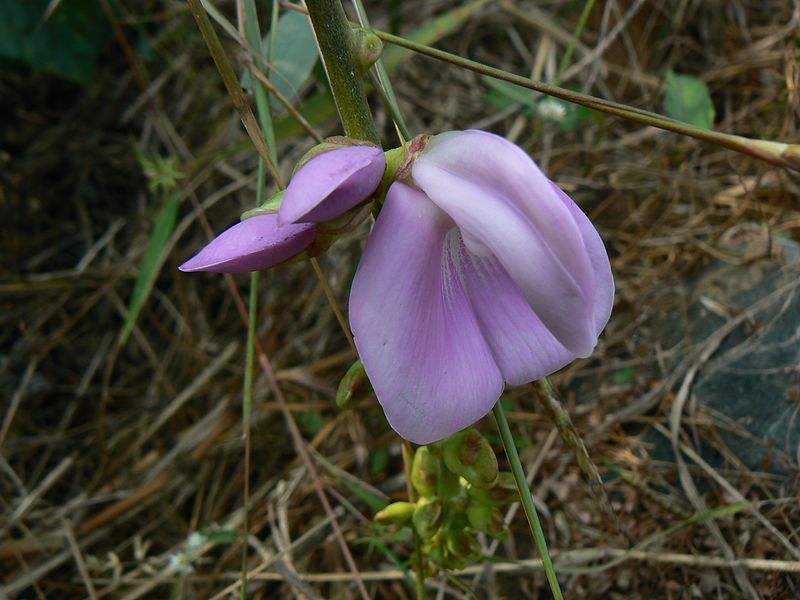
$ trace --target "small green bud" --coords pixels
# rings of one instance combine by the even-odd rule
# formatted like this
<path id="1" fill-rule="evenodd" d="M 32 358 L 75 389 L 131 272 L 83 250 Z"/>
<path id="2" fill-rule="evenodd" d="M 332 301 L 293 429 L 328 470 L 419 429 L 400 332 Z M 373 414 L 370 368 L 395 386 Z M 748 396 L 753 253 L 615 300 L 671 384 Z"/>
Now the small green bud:
<path id="1" fill-rule="evenodd" d="M 493 486 L 487 489 L 484 489 L 473 486 L 469 486 L 468 493 L 471 500 L 488 506 L 498 506 L 519 500 L 518 492 L 513 475 L 509 472 L 500 472 Z"/>
<path id="2" fill-rule="evenodd" d="M 375 521 L 381 524 L 389 524 L 404 525 L 410 521 L 414 512 L 416 505 L 413 503 L 401 501 L 389 505 L 375 515 Z"/>
<path id="3" fill-rule="evenodd" d="M 468 529 L 451 530 L 446 532 L 445 537 L 445 545 L 448 552 L 451 556 L 459 557 L 469 562 L 473 562 L 480 558 L 481 552 L 480 546 L 472 530 Z"/>
<path id="4" fill-rule="evenodd" d="M 355 60 L 362 74 L 365 74 L 369 69 L 381 56 L 383 49 L 383 41 L 375 34 L 362 28 L 358 27 L 353 29 L 353 52 Z"/>
<path id="5" fill-rule="evenodd" d="M 505 539 L 508 535 L 508 529 L 505 524 L 502 512 L 496 507 L 490 507 L 482 504 L 472 503 L 467 507 L 466 513 L 470 523 L 475 530 L 489 534 L 498 539 Z"/>
<path id="6" fill-rule="evenodd" d="M 373 393 L 372 387 L 366 374 L 361 360 L 356 360 L 351 366 L 341 380 L 336 395 L 336 402 L 339 407 L 344 410 L 348 410 L 354 408 L 363 400 L 371 396 Z"/>
<path id="7" fill-rule="evenodd" d="M 415 452 L 412 465 L 411 476 L 412 484 L 416 491 L 423 497 L 430 497 L 436 495 L 439 471 L 441 467 L 440 459 L 432 453 L 430 449 L 426 446 L 421 446 Z"/>
<path id="8" fill-rule="evenodd" d="M 446 439 L 442 444 L 442 453 L 444 461 L 448 469 L 462 477 L 475 487 L 484 488 L 490 488 L 496 481 L 498 474 L 498 466 L 496 457 L 490 445 L 475 428 L 468 428 Z"/>
<path id="9" fill-rule="evenodd" d="M 443 513 L 441 500 L 435 498 L 422 498 L 417 503 L 412 517 L 413 525 L 420 537 L 427 540 L 431 538 L 436 534 L 440 527 L 442 520 Z"/>

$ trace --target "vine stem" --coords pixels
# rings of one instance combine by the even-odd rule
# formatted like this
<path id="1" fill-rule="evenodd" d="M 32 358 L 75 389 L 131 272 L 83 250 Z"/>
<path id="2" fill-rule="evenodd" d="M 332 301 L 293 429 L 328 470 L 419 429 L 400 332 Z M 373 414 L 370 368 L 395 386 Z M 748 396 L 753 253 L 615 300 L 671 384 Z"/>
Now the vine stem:
<path id="1" fill-rule="evenodd" d="M 352 30 L 339 0 L 306 0 L 308 13 L 341 121 L 347 136 L 359 140 L 368 141 L 379 144 L 380 140 L 372 117 L 358 66 L 353 53 Z"/>
<path id="2" fill-rule="evenodd" d="M 520 495 L 522 505 L 532 532 L 534 542 L 541 557 L 544 571 L 554 598 L 558 600 L 564 600 L 560 587 L 549 553 L 544 535 L 526 478 L 506 416 L 500 401 L 495 404 L 493 411 L 504 447 L 511 466 L 513 475 Z"/>
<path id="3" fill-rule="evenodd" d="M 800 144 L 789 144 L 765 140 L 753 139 L 697 127 L 656 113 L 614 102 L 510 73 L 503 70 L 385 32 L 378 30 L 372 30 L 378 37 L 385 41 L 408 49 L 423 55 L 461 67 L 474 72 L 498 79 L 595 110 L 647 125 L 699 139 L 763 160 L 772 164 L 800 171 Z"/>
<path id="4" fill-rule="evenodd" d="M 373 28 L 372 32 L 384 41 L 432 58 L 481 74 L 501 80 L 601 112 L 639 123 L 708 142 L 773 164 L 800 172 L 800 144 L 789 144 L 767 140 L 754 139 L 698 127 L 649 111 L 607 100 L 521 76 L 420 43 Z M 285 8 L 299 12 L 306 12 L 304 8 L 290 2 L 282 2 Z"/>

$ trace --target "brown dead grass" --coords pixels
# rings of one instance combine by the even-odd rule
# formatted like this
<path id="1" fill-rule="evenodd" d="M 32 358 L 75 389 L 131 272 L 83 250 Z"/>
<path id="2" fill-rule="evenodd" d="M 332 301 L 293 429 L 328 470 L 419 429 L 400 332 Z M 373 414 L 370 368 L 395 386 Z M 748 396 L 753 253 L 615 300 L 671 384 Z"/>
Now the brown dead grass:
<path id="1" fill-rule="evenodd" d="M 210 542 L 193 551 L 193 574 L 179 578 L 169 564 L 196 530 L 241 530 L 244 465 L 240 419 L 245 331 L 229 282 L 216 275 L 183 275 L 175 268 L 204 243 L 203 217 L 219 232 L 255 203 L 256 155 L 247 143 L 185 4 L 169 2 L 124 14 L 123 31 L 134 40 L 133 23 L 147 34 L 158 58 L 146 66 L 151 93 L 144 97 L 118 45 L 110 48 L 93 85 L 82 89 L 47 78 L 1 77 L 0 205 L 6 220 L 2 244 L 0 389 L 6 399 L 0 434 L 1 596 L 28 598 L 234 598 L 241 559 L 240 543 Z M 529 444 L 523 453 L 556 563 L 588 568 L 561 578 L 567 598 L 787 598 L 800 596 L 796 456 L 782 472 L 752 472 L 728 454 L 717 468 L 691 457 L 697 434 L 713 444 L 723 418 L 692 405 L 670 431 L 670 410 L 723 331 L 694 346 L 686 339 L 665 348 L 662 335 L 668 315 L 680 324 L 695 297 L 691 280 L 714 260 L 730 258 L 723 240 L 743 222 L 799 239 L 798 177 L 779 169 L 705 144 L 601 116 L 568 133 L 534 121 L 515 109 L 499 112 L 480 100 L 486 87 L 477 75 L 414 57 L 392 76 L 412 132 L 482 127 L 507 135 L 526 148 L 593 218 L 609 248 L 618 289 L 615 310 L 596 354 L 553 377 L 604 476 L 614 515 L 602 510 L 586 479 L 527 389 L 510 390 L 512 426 Z M 400 445 L 373 400 L 344 415 L 332 403 L 337 382 L 354 357 L 312 270 L 302 263 L 263 275 L 258 334 L 291 415 L 316 458 L 313 477 L 299 454 L 274 389 L 262 371 L 257 379 L 251 455 L 250 560 L 252 597 L 359 597 L 331 524 L 338 522 L 370 597 L 408 598 L 414 595 L 385 555 L 368 547 L 371 511 L 325 461 L 390 498 L 404 498 Z M 790 2 L 611 2 L 598 2 L 572 61 L 584 65 L 562 83 L 617 101 L 660 112 L 663 76 L 668 68 L 702 77 L 711 87 L 720 131 L 797 143 L 800 105 L 795 7 Z M 551 80 L 581 7 L 557 0 L 548 4 L 492 2 L 438 45 L 495 66 Z M 183 166 L 182 208 L 164 268 L 127 346 L 115 347 L 138 264 L 162 200 L 148 190 L 133 151 L 133 139 L 148 153 L 176 157 Z M 517 513 L 510 541 L 489 546 L 500 564 L 487 561 L 461 576 L 478 598 L 549 597 L 534 555 L 523 518 Z M 346 306 L 347 290 L 366 231 L 361 229 L 338 243 L 320 262 L 340 306 Z M 413 1 L 399 4 L 402 30 L 409 31 L 458 3 Z M 655 461 L 641 431 L 644 424 L 683 447 L 682 461 Z M 313 142 L 296 136 L 281 143 L 283 175 Z M 691 521 L 704 510 L 747 500 L 753 507 L 713 521 Z M 445 580 L 431 580 L 431 597 L 465 597 L 464 592 Z M 370 6 L 374 26 L 390 27 L 385 6 Z M 386 114 L 374 101 L 388 144 L 395 144 Z M 325 489 L 333 510 L 325 511 L 314 489 L 315 478 Z M 386 541 L 401 560 L 409 556 L 409 543 Z M 612 375 L 633 366 L 635 375 L 621 384 Z M 340 132 L 332 120 L 318 127 L 322 136 Z M 232 287 L 246 297 L 247 279 L 236 277 Z M 757 254 L 738 257 L 743 265 L 762 257 Z"/>

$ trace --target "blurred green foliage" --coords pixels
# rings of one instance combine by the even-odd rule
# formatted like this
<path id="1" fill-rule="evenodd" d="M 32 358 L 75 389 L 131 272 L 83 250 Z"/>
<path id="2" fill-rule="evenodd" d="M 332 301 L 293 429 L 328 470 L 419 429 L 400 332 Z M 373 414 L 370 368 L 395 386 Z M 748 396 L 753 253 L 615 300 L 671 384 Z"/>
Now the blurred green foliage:
<path id="1" fill-rule="evenodd" d="M 8 69 L 22 66 L 54 74 L 84 84 L 91 82 L 98 55 L 112 37 L 111 26 L 98 0 L 66 0 L 61 2 L 48 14 L 49 0 L 5 0 L 0 3 L 0 68 Z"/>

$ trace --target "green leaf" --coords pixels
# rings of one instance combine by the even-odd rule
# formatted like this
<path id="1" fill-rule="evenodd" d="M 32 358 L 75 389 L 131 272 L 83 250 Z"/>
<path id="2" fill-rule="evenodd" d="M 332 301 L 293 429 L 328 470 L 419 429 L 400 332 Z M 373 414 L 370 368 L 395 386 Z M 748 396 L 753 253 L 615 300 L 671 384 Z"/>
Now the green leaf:
<path id="1" fill-rule="evenodd" d="M 0 0 L 0 64 L 7 61 L 19 61 L 32 68 L 52 73 L 84 84 L 91 81 L 96 60 L 101 50 L 111 38 L 110 24 L 97 0 L 63 0 L 45 20 L 50 0 Z"/>
<path id="2" fill-rule="evenodd" d="M 290 101 L 294 101 L 297 97 L 300 88 L 308 78 L 318 58 L 316 42 L 307 17 L 303 14 L 292 11 L 286 11 L 279 20 L 272 65 L 273 69 L 270 78 L 277 89 Z M 266 34 L 261 48 L 267 49 L 270 44 L 270 33 Z M 273 108 L 283 108 L 283 105 L 275 98 L 271 98 Z"/>
<path id="3" fill-rule="evenodd" d="M 380 473 L 384 471 L 388 465 L 389 461 L 389 455 L 387 451 L 383 449 L 378 449 L 373 453 L 370 463 L 370 471 L 374 474 Z"/>
<path id="4" fill-rule="evenodd" d="M 532 109 L 536 108 L 539 94 L 530 90 L 511 83 L 483 75 L 482 78 L 487 85 L 502 96 L 506 97 L 508 101 L 508 105 L 515 103 L 519 103 Z"/>
<path id="5" fill-rule="evenodd" d="M 217 530 L 201 529 L 199 533 L 204 537 L 206 542 L 231 543 L 238 540 L 240 536 L 238 532 L 233 530 Z"/>
<path id="6" fill-rule="evenodd" d="M 161 210 L 139 266 L 139 274 L 134 286 L 128 307 L 128 314 L 122 329 L 119 340 L 119 346 L 124 345 L 132 331 L 141 310 L 150 293 L 166 257 L 165 252 L 168 240 L 174 228 L 178 212 L 180 201 L 178 194 L 173 194 L 167 201 Z"/>
<path id="7" fill-rule="evenodd" d="M 527 116 L 536 117 L 543 121 L 556 124 L 563 130 L 572 130 L 591 114 L 588 108 L 553 97 L 544 97 L 538 93 L 511 83 L 486 76 L 482 76 L 485 83 L 492 89 L 481 97 L 484 101 L 502 110 L 517 104 L 522 105 L 522 113 Z"/>
<path id="8" fill-rule="evenodd" d="M 705 82 L 693 76 L 679 74 L 669 69 L 666 76 L 666 92 L 664 102 L 664 110 L 669 117 L 703 128 L 711 129 L 713 125 L 715 114 L 708 87 Z"/>
<path id="9" fill-rule="evenodd" d="M 636 374 L 636 370 L 634 366 L 629 366 L 616 371 L 613 375 L 613 379 L 615 383 L 619 385 L 623 385 L 628 384 L 632 382 Z"/>
<path id="10" fill-rule="evenodd" d="M 322 428 L 325 424 L 325 419 L 321 414 L 315 411 L 306 411 L 298 413 L 297 421 L 300 428 L 305 432 L 311 435 L 315 435 L 319 433 Z"/>

